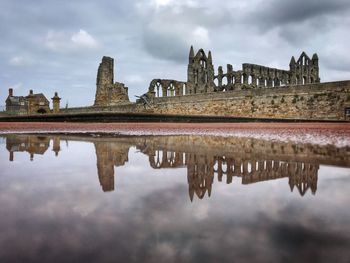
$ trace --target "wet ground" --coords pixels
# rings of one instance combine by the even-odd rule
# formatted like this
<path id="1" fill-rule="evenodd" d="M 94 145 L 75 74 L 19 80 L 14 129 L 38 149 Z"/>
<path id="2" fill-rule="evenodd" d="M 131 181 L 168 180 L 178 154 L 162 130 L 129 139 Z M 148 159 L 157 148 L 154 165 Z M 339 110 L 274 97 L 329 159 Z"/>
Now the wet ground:
<path id="1" fill-rule="evenodd" d="M 121 124 L 0 123 L 0 262 L 189 262 L 349 262 L 350 232 L 350 162 L 349 125 L 336 124 Z"/>

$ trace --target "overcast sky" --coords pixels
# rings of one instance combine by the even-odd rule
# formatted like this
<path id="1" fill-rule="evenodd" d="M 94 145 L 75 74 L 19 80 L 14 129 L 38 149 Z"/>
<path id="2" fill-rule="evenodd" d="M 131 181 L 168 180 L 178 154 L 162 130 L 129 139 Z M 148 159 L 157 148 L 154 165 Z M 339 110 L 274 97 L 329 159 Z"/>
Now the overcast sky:
<path id="1" fill-rule="evenodd" d="M 124 82 L 129 88 L 129 98 L 134 101 L 135 96 L 146 92 L 150 81 L 154 78 L 170 78 L 185 81 L 190 44 L 196 49 L 203 48 L 212 52 L 215 71 L 219 65 L 233 64 L 234 70 L 240 69 L 242 63 L 254 63 L 287 69 L 292 55 L 298 57 L 303 50 L 310 56 L 317 51 L 320 61 L 321 82 L 350 79 L 350 0 L 253 0 L 249 1 L 223 0 L 219 1 L 203 0 L 78 0 L 65 1 L 45 0 L 0 0 L 0 105 L 4 105 L 10 87 L 14 88 L 15 95 L 26 95 L 31 88 L 35 93 L 44 92 L 50 99 L 56 90 L 61 97 L 63 106 L 68 101 L 70 106 L 92 105 L 94 100 L 97 67 L 103 55 L 115 57 L 115 81 Z"/>

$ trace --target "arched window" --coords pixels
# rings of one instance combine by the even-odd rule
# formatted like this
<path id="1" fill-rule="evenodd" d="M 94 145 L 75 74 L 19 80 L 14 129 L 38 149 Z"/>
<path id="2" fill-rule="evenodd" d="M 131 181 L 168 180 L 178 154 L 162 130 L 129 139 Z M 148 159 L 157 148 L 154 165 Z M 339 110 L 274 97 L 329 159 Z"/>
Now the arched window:
<path id="1" fill-rule="evenodd" d="M 196 70 L 194 70 L 194 80 L 195 84 L 198 84 L 198 71 Z"/>
<path id="2" fill-rule="evenodd" d="M 162 91 L 161 84 L 160 82 L 156 82 L 154 86 L 154 90 L 156 93 L 156 97 L 162 97 Z"/>
<path id="3" fill-rule="evenodd" d="M 167 95 L 168 97 L 173 96 L 175 96 L 175 88 L 173 84 L 174 83 L 170 83 L 169 87 L 167 89 Z"/>
<path id="4" fill-rule="evenodd" d="M 248 77 L 248 83 L 249 85 L 252 84 L 252 76 L 250 74 Z"/>
<path id="5" fill-rule="evenodd" d="M 218 87 L 218 78 L 215 78 L 214 81 L 215 86 Z"/>
<path id="6" fill-rule="evenodd" d="M 225 85 L 226 86 L 228 82 L 227 81 L 227 76 L 225 75 L 224 77 L 223 75 L 222 82 L 223 87 Z"/>

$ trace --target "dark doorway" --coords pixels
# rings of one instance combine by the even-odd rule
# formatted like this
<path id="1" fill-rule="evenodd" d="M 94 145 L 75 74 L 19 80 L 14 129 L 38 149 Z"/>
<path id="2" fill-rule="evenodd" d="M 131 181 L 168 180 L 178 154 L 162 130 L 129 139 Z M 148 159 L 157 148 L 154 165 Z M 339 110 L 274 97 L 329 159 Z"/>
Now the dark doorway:
<path id="1" fill-rule="evenodd" d="M 39 109 L 38 109 L 37 113 L 43 114 L 47 113 L 45 109 L 41 108 Z"/>

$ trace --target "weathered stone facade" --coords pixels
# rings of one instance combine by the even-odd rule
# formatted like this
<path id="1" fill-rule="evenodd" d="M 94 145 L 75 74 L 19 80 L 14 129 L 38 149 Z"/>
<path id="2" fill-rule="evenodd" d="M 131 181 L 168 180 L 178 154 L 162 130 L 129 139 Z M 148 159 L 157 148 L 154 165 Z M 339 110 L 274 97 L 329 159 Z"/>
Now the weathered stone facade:
<path id="1" fill-rule="evenodd" d="M 259 118 L 296 119 L 323 120 L 350 120 L 350 81 L 343 81 L 318 84 L 299 85 L 269 89 L 252 89 L 223 92 L 216 92 L 208 94 L 199 94 L 180 97 L 154 98 L 154 106 L 148 110 L 154 110 L 155 113 L 189 115 L 229 116 Z"/>
<path id="2" fill-rule="evenodd" d="M 96 87 L 96 92 L 94 106 L 111 106 L 130 102 L 129 101 L 128 94 L 128 89 L 123 83 L 115 82 L 114 84 L 114 60 L 109 57 L 103 57 L 98 69 L 96 84 L 97 88 Z"/>
<path id="3" fill-rule="evenodd" d="M 316 53 L 313 56 L 311 60 L 304 51 L 296 62 L 292 56 L 288 70 L 277 69 L 259 65 L 244 63 L 241 70 L 234 71 L 231 64 L 227 64 L 227 69 L 225 74 L 222 66 L 218 66 L 218 72 L 215 76 L 215 74 L 211 51 L 208 51 L 208 57 L 202 48 L 195 55 L 193 47 L 191 46 L 189 55 L 189 59 L 186 82 L 174 80 L 166 80 L 156 79 L 152 80 L 149 86 L 149 96 L 160 97 L 179 96 L 197 94 L 219 92 L 224 92 L 234 90 L 252 89 L 261 88 L 270 88 L 294 85 L 302 85 L 320 82 L 319 74 L 318 57 Z"/>
<path id="4" fill-rule="evenodd" d="M 114 60 L 109 57 L 103 57 L 98 69 L 97 77 L 95 102 L 93 106 L 76 108 L 59 109 L 59 98 L 54 97 L 54 113 L 61 114 L 78 114 L 110 112 L 199 116 L 223 116 L 228 117 L 281 119 L 350 121 L 350 81 L 320 83 L 318 55 L 314 54 L 311 59 L 303 51 L 297 61 L 292 56 L 289 66 L 289 70 L 276 69 L 258 65 L 245 63 L 240 70 L 233 70 L 232 65 L 227 65 L 226 74 L 220 66 L 216 75 L 210 50 L 207 55 L 201 48 L 196 54 L 191 46 L 187 71 L 187 81 L 181 81 L 169 79 L 152 79 L 147 90 L 135 103 L 129 102 L 128 89 L 123 83 L 114 82 Z M 15 109 L 19 113 L 35 113 L 40 109 L 36 106 L 29 106 L 29 101 L 22 108 L 21 104 L 24 99 L 18 98 L 14 100 L 9 100 L 8 109 Z"/>
<path id="5" fill-rule="evenodd" d="M 9 94 L 6 100 L 6 112 L 12 114 L 22 115 L 27 114 L 41 114 L 50 113 L 49 101 L 48 100 L 43 93 L 34 94 L 32 89 L 27 96 L 14 96 L 13 93 L 13 89 L 9 89 Z"/>

